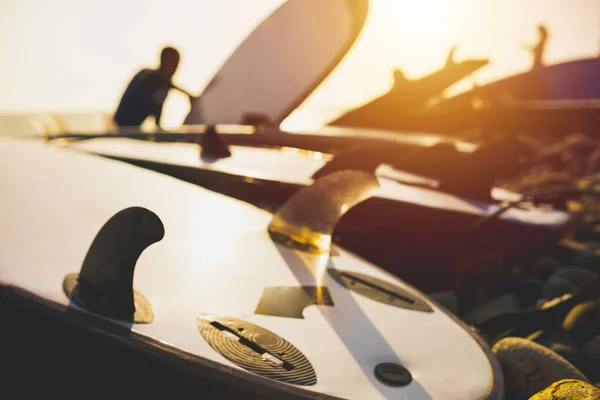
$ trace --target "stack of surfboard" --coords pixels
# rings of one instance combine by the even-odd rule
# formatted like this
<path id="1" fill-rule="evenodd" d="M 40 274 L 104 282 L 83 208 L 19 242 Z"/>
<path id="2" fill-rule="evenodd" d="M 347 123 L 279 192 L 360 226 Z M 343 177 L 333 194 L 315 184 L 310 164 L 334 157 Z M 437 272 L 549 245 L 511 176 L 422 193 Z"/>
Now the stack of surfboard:
<path id="1" fill-rule="evenodd" d="M 312 184 L 316 177 L 337 169 L 357 169 L 378 174 L 380 188 L 374 197 L 354 209 L 338 226 L 337 235 L 347 247 L 425 290 L 434 290 L 466 284 L 469 278 L 473 284 L 481 284 L 482 275 L 495 282 L 498 277 L 489 274 L 499 269 L 486 266 L 489 258 L 535 254 L 558 241 L 565 229 L 568 218 L 565 212 L 538 209 L 513 209 L 473 232 L 470 224 L 501 207 L 497 201 L 482 201 L 421 186 L 430 184 L 429 180 L 387 167 L 359 151 L 348 157 L 353 162 L 339 165 L 337 157 L 326 165 L 328 155 L 292 154 L 281 147 L 305 149 L 307 143 L 316 141 L 318 134 L 311 137 L 280 132 L 265 136 L 259 127 L 254 135 L 245 135 L 257 145 L 268 141 L 276 149 L 266 149 L 253 146 L 222 148 L 216 153 L 208 151 L 204 136 L 200 148 L 195 144 L 163 144 L 107 138 L 67 143 L 72 147 L 88 152 L 114 158 L 157 171 L 273 209 L 279 206 L 298 190 Z M 185 124 L 237 124 L 247 122 L 265 123 L 277 127 L 325 78 L 341 60 L 357 38 L 367 18 L 368 0 L 291 0 L 282 5 L 235 50 L 193 105 Z M 363 138 L 385 147 L 392 141 L 400 147 L 420 146 L 432 137 L 389 141 L 391 135 L 338 131 L 337 143 L 347 146 L 364 144 Z M 330 130 L 319 138 L 336 135 Z M 484 267 L 465 268 L 464 263 Z"/>
<path id="2" fill-rule="evenodd" d="M 0 209 L 0 278 L 3 300 L 29 306 L 38 313 L 142 350 L 158 359 L 180 359 L 186 370 L 272 397 L 291 395 L 308 398 L 500 399 L 503 393 L 501 372 L 485 343 L 421 292 L 331 242 L 331 235 L 341 215 L 374 193 L 379 184 L 371 173 L 346 171 L 327 175 L 295 195 L 273 215 L 241 202 L 165 176 L 121 163 L 37 142 L 5 138 L 0 140 L 0 184 L 3 189 L 3 203 Z"/>
<path id="3" fill-rule="evenodd" d="M 488 265 L 488 256 L 493 253 L 502 257 L 534 256 L 557 243 L 566 231 L 570 215 L 565 211 L 537 207 L 513 208 L 481 228 L 472 229 L 472 224 L 500 209 L 502 200 L 514 200 L 520 197 L 514 193 L 497 191 L 498 200 L 483 201 L 443 192 L 435 187 L 436 181 L 401 171 L 383 163 L 362 148 L 341 156 L 342 160 L 327 154 L 284 148 L 262 148 L 247 146 L 226 146 L 229 157 L 212 157 L 204 146 L 192 143 L 154 143 L 150 141 L 104 137 L 95 139 L 69 141 L 65 144 L 70 148 L 121 161 L 169 175 L 254 204 L 273 211 L 299 190 L 313 184 L 316 178 L 340 170 L 362 170 L 376 175 L 380 186 L 371 198 L 357 206 L 341 221 L 336 230 L 339 241 L 353 251 L 422 289 L 429 291 L 485 284 L 486 281 L 498 280 L 504 272 Z M 457 260 L 466 258 L 477 268 L 464 268 Z"/>

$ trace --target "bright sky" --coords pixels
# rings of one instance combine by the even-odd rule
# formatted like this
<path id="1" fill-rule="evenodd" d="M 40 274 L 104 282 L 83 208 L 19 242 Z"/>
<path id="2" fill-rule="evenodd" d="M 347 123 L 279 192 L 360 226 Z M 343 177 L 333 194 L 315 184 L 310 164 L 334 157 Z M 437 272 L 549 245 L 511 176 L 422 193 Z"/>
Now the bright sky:
<path id="1" fill-rule="evenodd" d="M 143 66 L 155 66 L 158 51 L 164 44 L 173 44 L 182 51 L 182 63 L 174 81 L 193 92 L 199 93 L 228 55 L 258 22 L 284 1 L 276 0 L 0 0 L 0 48 L 3 52 L 0 67 L 0 112 L 79 111 L 113 111 L 124 87 L 133 74 Z M 417 78 L 440 68 L 451 45 L 459 44 L 455 59 L 486 56 L 492 63 L 449 91 L 453 93 L 469 88 L 473 81 L 482 83 L 527 69 L 531 60 L 522 46 L 533 44 L 537 37 L 536 25 L 545 22 L 551 31 L 545 60 L 552 62 L 599 55 L 600 47 L 600 0 L 371 0 L 370 13 L 364 29 L 355 46 L 334 72 L 286 123 L 290 126 L 319 124 L 334 116 L 344 108 L 361 103 L 387 90 L 391 82 L 391 68 L 400 67 L 409 78 Z M 171 126 L 179 125 L 190 108 L 181 94 L 171 94 L 165 106 L 165 123 Z"/>

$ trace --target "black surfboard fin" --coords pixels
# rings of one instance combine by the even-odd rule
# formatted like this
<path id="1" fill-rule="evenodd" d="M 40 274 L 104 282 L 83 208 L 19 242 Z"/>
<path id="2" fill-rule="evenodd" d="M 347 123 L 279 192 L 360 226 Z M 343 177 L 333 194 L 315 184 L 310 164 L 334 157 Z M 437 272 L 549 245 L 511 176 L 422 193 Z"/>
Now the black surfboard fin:
<path id="1" fill-rule="evenodd" d="M 223 141 L 221 137 L 216 130 L 214 125 L 208 125 L 205 132 L 202 136 L 200 142 L 201 149 L 200 154 L 200 158 L 219 159 L 226 158 L 231 156 L 231 152 L 227 144 Z"/>
<path id="2" fill-rule="evenodd" d="M 88 251 L 79 274 L 68 274 L 63 281 L 63 289 L 72 302 L 82 308 L 105 317 L 125 321 L 140 323 L 149 323 L 154 319 L 150 302 L 140 293 L 133 289 L 133 276 L 136 263 L 143 250 L 164 238 L 164 226 L 159 217 L 150 210 L 140 207 L 132 207 L 120 211 L 108 220 L 95 237 Z"/>
<path id="3" fill-rule="evenodd" d="M 327 253 L 331 251 L 331 237 L 336 224 L 346 212 L 356 205 L 371 197 L 379 187 L 378 180 L 374 174 L 355 170 L 347 170 L 332 173 L 315 181 L 312 185 L 297 192 L 278 209 L 269 225 L 268 230 L 272 238 L 280 244 L 306 251 L 316 253 Z"/>

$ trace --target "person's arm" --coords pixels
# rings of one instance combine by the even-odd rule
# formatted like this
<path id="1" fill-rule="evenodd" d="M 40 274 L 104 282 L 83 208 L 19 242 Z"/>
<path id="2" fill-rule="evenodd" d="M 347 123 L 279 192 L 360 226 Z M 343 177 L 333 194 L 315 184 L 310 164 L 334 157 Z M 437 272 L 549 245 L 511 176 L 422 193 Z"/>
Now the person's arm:
<path id="1" fill-rule="evenodd" d="M 155 123 L 156 127 L 162 129 L 162 114 L 164 106 L 164 103 L 168 95 L 169 89 L 175 89 L 180 91 L 184 91 L 179 88 L 170 81 L 165 79 L 159 75 L 161 88 L 157 93 L 157 97 L 153 100 L 155 100 L 155 111 L 154 109 Z"/>
<path id="2" fill-rule="evenodd" d="M 153 100 L 154 105 L 154 109 L 152 113 L 155 118 L 155 125 L 159 128 L 161 128 L 161 120 L 164 103 L 166 96 L 167 93 L 162 94 L 157 93 L 155 96 Z M 169 89 L 164 89 L 165 91 Z"/>
<path id="3" fill-rule="evenodd" d="M 190 98 L 194 98 L 196 97 L 190 94 L 190 93 L 183 89 L 179 87 L 172 83 L 170 83 L 170 87 L 174 89 L 179 91 L 184 94 Z"/>
<path id="4" fill-rule="evenodd" d="M 168 93 L 168 90 L 173 89 L 177 90 L 184 94 L 188 97 L 191 107 L 193 102 L 195 101 L 196 97 L 190 94 L 190 93 L 176 85 L 173 82 L 165 80 L 161 75 L 159 77 L 161 81 L 160 85 L 164 85 L 163 87 Z M 163 97 L 159 99 L 155 99 L 155 109 L 153 113 L 155 117 L 155 123 L 157 127 L 161 128 L 161 119 L 163 108 L 164 102 L 167 96 L 167 92 Z"/>
<path id="5" fill-rule="evenodd" d="M 197 97 L 191 94 L 185 90 L 171 83 L 171 88 L 172 88 L 179 91 L 188 97 L 189 103 L 190 103 L 190 107 L 193 108 L 194 107 L 194 103 L 197 98 Z"/>
<path id="6" fill-rule="evenodd" d="M 161 122 L 162 112 L 163 104 L 160 104 L 160 106 L 158 106 L 156 111 L 155 112 L 155 126 L 162 129 Z"/>
<path id="7" fill-rule="evenodd" d="M 164 100 L 161 102 L 157 102 L 156 104 L 156 108 L 153 114 L 154 114 L 155 118 L 155 124 L 157 127 L 162 129 L 161 118 L 164 104 Z M 185 93 L 188 97 L 190 102 L 190 106 L 193 106 L 193 101 L 197 98 L 184 91 L 181 92 Z"/>

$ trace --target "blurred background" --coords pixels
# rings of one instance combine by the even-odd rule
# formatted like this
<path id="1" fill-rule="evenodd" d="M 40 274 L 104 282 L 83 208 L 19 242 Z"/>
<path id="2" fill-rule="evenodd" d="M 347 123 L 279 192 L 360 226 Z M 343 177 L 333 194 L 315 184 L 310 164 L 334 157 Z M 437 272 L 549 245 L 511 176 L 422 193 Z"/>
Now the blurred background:
<path id="1" fill-rule="evenodd" d="M 126 85 L 136 71 L 145 66 L 155 67 L 159 50 L 167 43 L 176 46 L 182 53 L 181 66 L 173 80 L 198 95 L 227 57 L 258 23 L 281 4 L 283 0 L 172 0 L 168 2 L 155 0 L 1 0 L 0 5 L 0 44 L 3 54 L 0 70 L 0 113 L 76 112 L 113 112 Z M 399 67 L 409 79 L 415 79 L 441 68 L 451 47 L 457 45 L 455 59 L 488 58 L 491 64 L 445 91 L 448 96 L 470 89 L 473 84 L 481 84 L 529 69 L 531 57 L 528 49 L 537 42 L 537 24 L 544 23 L 550 34 L 544 58 L 547 64 L 578 58 L 593 57 L 600 53 L 600 0 L 507 0 L 500 2 L 472 0 L 372 0 L 366 25 L 356 43 L 340 65 L 283 125 L 287 130 L 318 127 L 350 107 L 355 106 L 387 91 L 392 83 L 392 70 Z M 164 127 L 180 126 L 190 107 L 184 95 L 173 90 L 165 104 Z"/>

